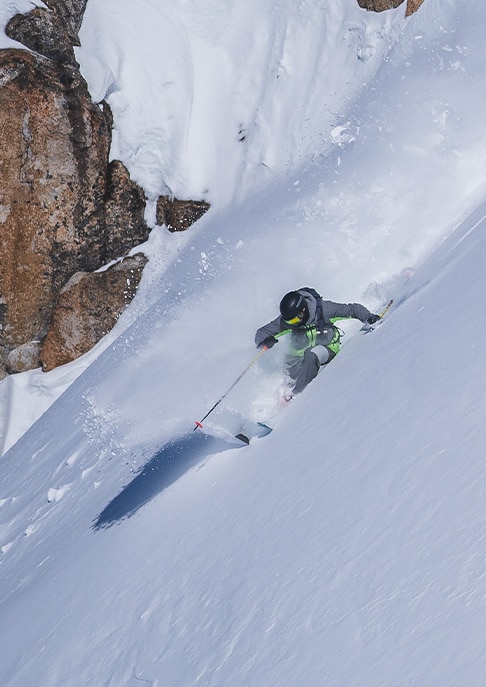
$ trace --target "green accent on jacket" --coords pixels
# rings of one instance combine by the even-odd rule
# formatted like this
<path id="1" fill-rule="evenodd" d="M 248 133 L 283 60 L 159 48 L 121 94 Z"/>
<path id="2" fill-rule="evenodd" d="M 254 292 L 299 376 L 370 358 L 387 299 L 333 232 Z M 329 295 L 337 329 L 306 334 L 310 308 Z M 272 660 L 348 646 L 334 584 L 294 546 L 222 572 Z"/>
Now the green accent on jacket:
<path id="1" fill-rule="evenodd" d="M 300 330 L 300 334 L 305 334 L 307 341 L 305 345 L 299 348 L 291 346 L 289 350 L 289 355 L 293 357 L 302 357 L 307 349 L 319 345 L 318 336 L 319 338 L 319 332 L 316 324 L 314 324 L 304 328 L 304 331 Z M 334 334 L 330 342 L 321 345 L 323 345 L 336 354 L 340 351 L 340 337 L 341 333 L 338 328 L 334 328 L 335 330 Z M 296 333 L 296 329 L 287 329 L 275 335 L 277 338 L 289 334 Z M 333 318 L 333 321 L 335 321 L 349 318 Z"/>

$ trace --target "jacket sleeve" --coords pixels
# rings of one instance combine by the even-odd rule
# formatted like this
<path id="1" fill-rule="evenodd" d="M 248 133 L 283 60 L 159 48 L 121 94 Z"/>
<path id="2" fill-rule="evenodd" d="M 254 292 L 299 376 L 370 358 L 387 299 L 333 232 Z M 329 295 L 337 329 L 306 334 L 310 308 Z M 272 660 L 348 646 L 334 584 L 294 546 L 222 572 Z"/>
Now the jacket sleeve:
<path id="1" fill-rule="evenodd" d="M 324 318 L 327 320 L 332 322 L 341 319 L 356 319 L 365 322 L 371 313 L 365 306 L 355 303 L 345 304 L 322 300 Z"/>
<path id="2" fill-rule="evenodd" d="M 275 336 L 289 328 L 285 325 L 280 316 L 263 326 L 256 331 L 255 338 L 255 343 L 258 347 L 268 336 Z"/>

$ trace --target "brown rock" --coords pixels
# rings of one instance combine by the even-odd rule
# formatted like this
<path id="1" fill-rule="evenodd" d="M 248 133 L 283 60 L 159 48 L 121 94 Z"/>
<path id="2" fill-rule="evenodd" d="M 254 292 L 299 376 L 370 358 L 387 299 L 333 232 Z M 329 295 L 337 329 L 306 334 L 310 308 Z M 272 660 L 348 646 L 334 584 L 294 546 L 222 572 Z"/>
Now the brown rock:
<path id="1" fill-rule="evenodd" d="M 145 200 L 139 187 L 132 183 L 121 163 L 112 163 L 108 172 L 108 156 L 111 139 L 109 121 L 102 109 L 91 101 L 86 84 L 76 69 L 21 50 L 0 51 L 0 132 L 4 144 L 0 152 L 0 324 L 0 347 L 10 349 L 32 340 L 43 340 L 60 290 L 70 277 L 79 270 L 94 270 L 123 255 L 148 237 L 149 230 L 143 218 Z M 116 210 L 116 202 L 123 204 Z"/>
<path id="2" fill-rule="evenodd" d="M 22 345 L 10 351 L 7 357 L 6 366 L 8 373 L 17 373 L 26 371 L 40 366 L 40 355 L 41 345 L 39 341 L 33 341 Z"/>
<path id="3" fill-rule="evenodd" d="M 144 218 L 146 200 L 142 189 L 130 179 L 128 172 L 120 161 L 107 162 L 111 141 L 112 114 L 107 104 L 94 105 L 76 61 L 73 46 L 79 43 L 78 34 L 87 0 L 45 0 L 46 7 L 36 7 L 29 14 L 13 16 L 6 28 L 7 34 L 31 50 L 0 50 L 0 133 L 3 145 L 0 153 L 0 375 L 38 365 L 38 353 L 31 341 L 43 341 L 49 331 L 42 353 L 43 366 L 47 369 L 77 357 L 109 330 L 119 313 L 114 290 L 118 286 L 121 290 L 117 297 L 126 304 L 134 294 L 120 276 L 121 266 L 102 273 L 87 274 L 128 253 L 148 238 L 149 230 Z M 167 225 L 171 231 L 184 230 L 208 211 L 209 204 L 201 201 L 183 201 L 160 198 L 157 210 L 158 221 Z M 72 314 L 73 306 L 63 306 L 68 294 L 77 294 L 76 317 Z M 140 258 L 130 283 L 138 284 L 142 268 Z M 115 314 L 110 318 L 105 310 L 107 301 Z M 51 326 L 54 308 L 59 297 L 59 303 Z M 80 311 L 83 304 L 86 309 L 85 319 Z M 60 296 L 61 290 L 71 277 L 69 284 Z M 72 313 L 62 315 L 63 307 Z"/>
<path id="4" fill-rule="evenodd" d="M 67 33 L 71 36 L 73 44 L 79 44 L 78 37 L 78 32 L 80 28 L 88 0 L 44 0 L 45 5 L 51 10 L 56 13 L 59 19 L 63 24 Z"/>
<path id="5" fill-rule="evenodd" d="M 125 259 L 104 271 L 91 273 L 79 272 L 72 277 L 61 292 L 40 356 L 44 371 L 48 371 L 58 366 L 72 361 L 88 351 L 107 333 L 111 330 L 120 315 L 135 295 L 147 258 L 140 254 Z"/>
<path id="6" fill-rule="evenodd" d="M 357 0 L 360 7 L 367 10 L 376 12 L 380 12 L 394 8 L 396 8 L 402 4 L 406 0 Z"/>
<path id="7" fill-rule="evenodd" d="M 142 188 L 132 181 L 126 168 L 120 161 L 114 160 L 108 165 L 107 188 L 105 198 L 105 217 L 106 253 L 114 258 L 125 256 L 134 246 L 143 242 L 148 238 L 149 230 L 144 218 L 146 199 Z"/>
<path id="8" fill-rule="evenodd" d="M 84 82 L 75 69 L 60 68 L 49 60 L 22 50 L 0 51 L 0 129 L 3 145 L 0 152 L 0 294 L 3 304 L 1 342 L 12 347 L 44 336 L 59 290 L 71 274 L 80 269 L 95 269 L 108 261 L 99 246 L 104 222 L 103 205 L 106 188 L 106 172 L 110 139 L 110 132 L 100 109 L 91 102 Z"/>
<path id="9" fill-rule="evenodd" d="M 405 16 L 409 16 L 417 11 L 422 4 L 423 4 L 424 0 L 407 0 L 407 6 Z"/>
<path id="10" fill-rule="evenodd" d="M 37 53 L 61 64 L 77 65 L 73 48 L 73 37 L 67 30 L 65 25 L 56 13 L 39 7 L 26 14 L 15 15 L 7 24 L 6 33 L 9 37 L 21 43 Z"/>
<path id="11" fill-rule="evenodd" d="M 405 0 L 357 0 L 360 7 L 367 10 L 378 12 L 396 8 L 405 2 Z M 409 16 L 415 12 L 425 0 L 407 0 L 405 16 Z"/>
<path id="12" fill-rule="evenodd" d="M 44 0 L 44 4 L 48 7 L 49 10 L 47 15 L 51 23 L 57 27 L 57 30 L 61 29 L 69 45 L 79 45 L 78 32 L 80 28 L 87 2 L 87 0 Z M 43 55 L 48 56 L 38 44 L 38 49 L 31 42 L 33 39 L 39 41 L 39 36 L 35 37 L 31 34 L 39 33 L 34 29 L 27 29 L 28 26 L 33 27 L 36 23 L 32 21 L 31 14 L 36 14 L 37 8 L 30 13 L 22 15 L 17 15 L 11 20 L 7 26 L 6 31 L 9 36 Z M 41 28 L 41 32 L 47 30 L 48 34 L 52 31 L 51 27 Z"/>
<path id="13" fill-rule="evenodd" d="M 171 232 L 181 231 L 185 230 L 203 216 L 210 208 L 210 204 L 204 201 L 186 200 L 180 200 L 166 196 L 159 196 L 156 207 L 156 221 L 158 225 L 165 225 Z"/>

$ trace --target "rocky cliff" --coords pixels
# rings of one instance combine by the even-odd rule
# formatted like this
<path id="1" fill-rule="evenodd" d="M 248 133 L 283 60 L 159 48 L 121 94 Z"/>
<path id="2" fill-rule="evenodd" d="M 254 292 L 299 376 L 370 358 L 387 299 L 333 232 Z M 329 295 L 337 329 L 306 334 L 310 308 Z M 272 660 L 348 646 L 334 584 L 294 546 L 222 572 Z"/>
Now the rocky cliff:
<path id="1" fill-rule="evenodd" d="M 73 275 L 81 271 L 89 273 L 122 256 L 147 238 L 149 231 L 144 219 L 145 201 L 143 191 L 131 181 L 127 171 L 119 161 L 108 163 L 111 141 L 111 117 L 108 106 L 93 104 L 75 59 L 74 51 L 85 2 L 47 0 L 47 9 L 37 8 L 28 14 L 15 16 L 7 26 L 7 34 L 30 49 L 12 49 L 0 51 L 0 129 L 2 140 L 0 155 L 0 363 L 0 375 L 39 365 L 42 345 L 48 333 L 59 294 Z M 90 296 L 109 307 L 103 281 L 93 277 L 100 290 Z M 113 300 L 113 311 L 120 313 L 119 306 Z M 71 349 L 74 358 L 81 353 Z M 80 313 L 80 328 L 84 321 Z M 122 299 L 126 306 L 127 293 Z M 107 328 L 101 323 L 100 332 Z"/>

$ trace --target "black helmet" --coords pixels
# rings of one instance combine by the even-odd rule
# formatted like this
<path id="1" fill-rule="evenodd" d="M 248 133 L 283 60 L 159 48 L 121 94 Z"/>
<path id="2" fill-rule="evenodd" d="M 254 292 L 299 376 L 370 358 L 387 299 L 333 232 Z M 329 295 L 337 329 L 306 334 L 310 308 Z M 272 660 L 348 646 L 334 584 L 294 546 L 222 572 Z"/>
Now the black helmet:
<path id="1" fill-rule="evenodd" d="M 307 321 L 309 317 L 309 312 L 306 300 L 301 294 L 295 291 L 293 291 L 286 294 L 281 301 L 280 306 L 280 312 L 285 322 L 292 326 L 304 325 Z"/>

